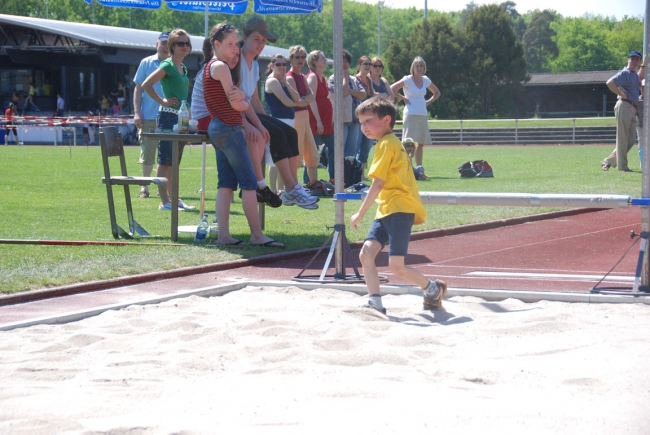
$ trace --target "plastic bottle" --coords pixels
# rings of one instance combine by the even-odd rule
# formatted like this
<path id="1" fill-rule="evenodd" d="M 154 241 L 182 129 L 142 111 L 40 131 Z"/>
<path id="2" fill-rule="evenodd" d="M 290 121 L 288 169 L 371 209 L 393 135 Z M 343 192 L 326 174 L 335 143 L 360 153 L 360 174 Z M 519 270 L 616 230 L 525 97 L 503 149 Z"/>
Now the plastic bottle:
<path id="1" fill-rule="evenodd" d="M 197 227 L 197 230 L 194 241 L 196 243 L 201 243 L 205 242 L 207 233 L 209 228 L 207 220 L 208 219 L 208 215 L 206 212 L 203 217 L 199 223 Z"/>
<path id="2" fill-rule="evenodd" d="M 216 213 L 214 219 L 212 222 L 209 227 L 208 234 L 208 240 L 210 244 L 212 244 L 217 240 L 218 236 L 218 226 Z"/>
<path id="3" fill-rule="evenodd" d="M 186 100 L 182 100 L 181 106 L 178 113 L 178 133 L 189 133 L 189 111 L 187 105 Z"/>

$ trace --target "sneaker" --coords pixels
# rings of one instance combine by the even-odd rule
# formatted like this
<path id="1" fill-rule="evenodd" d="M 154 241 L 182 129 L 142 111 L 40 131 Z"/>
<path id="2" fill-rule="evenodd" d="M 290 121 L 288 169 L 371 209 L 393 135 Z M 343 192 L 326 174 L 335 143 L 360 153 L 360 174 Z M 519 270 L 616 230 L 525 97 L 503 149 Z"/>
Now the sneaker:
<path id="1" fill-rule="evenodd" d="M 256 190 L 257 200 L 258 203 L 264 203 L 274 208 L 280 207 L 283 203 L 279 196 L 270 190 L 268 186 L 260 190 L 259 188 Z M 239 198 L 242 199 L 242 191 L 240 188 L 239 194 Z"/>
<path id="2" fill-rule="evenodd" d="M 308 198 L 315 198 L 307 195 L 305 191 L 301 189 L 295 189 L 290 192 L 284 191 L 281 195 L 281 199 L 284 205 L 290 206 L 295 205 L 299 205 L 300 207 L 311 206 L 317 202 Z"/>
<path id="3" fill-rule="evenodd" d="M 379 308 L 377 307 L 368 300 L 365 304 L 360 307 L 365 308 L 371 308 L 385 315 L 387 314 L 387 312 L 385 308 Z"/>
<path id="4" fill-rule="evenodd" d="M 434 281 L 436 282 L 430 281 L 429 287 L 425 290 L 423 305 L 423 309 L 428 310 L 438 310 L 442 308 L 442 300 L 447 292 L 447 286 L 446 282 L 439 280 Z M 437 286 L 438 292 L 436 296 L 427 296 L 427 290 L 434 282 Z"/>
<path id="5" fill-rule="evenodd" d="M 171 211 L 172 209 L 171 202 L 168 203 L 163 205 L 162 202 L 159 206 L 159 210 L 164 211 Z M 178 210 L 179 211 L 184 211 L 184 209 L 179 207 Z"/>
<path id="6" fill-rule="evenodd" d="M 180 211 L 180 209 L 189 210 L 194 210 L 197 208 L 194 206 L 188 205 L 184 203 L 180 198 L 178 201 L 178 206 Z"/>
<path id="7" fill-rule="evenodd" d="M 266 203 L 273 208 L 277 208 L 283 205 L 283 202 L 277 194 L 272 191 L 267 185 L 263 190 L 257 189 L 258 198 L 261 194 L 266 200 Z"/>
<path id="8" fill-rule="evenodd" d="M 601 166 L 604 171 L 607 171 L 611 166 L 607 161 L 603 160 L 601 163 Z"/>
<path id="9" fill-rule="evenodd" d="M 307 199 L 310 201 L 318 202 L 320 199 L 319 197 L 312 195 L 311 196 L 311 191 L 307 188 L 301 185 L 300 188 L 302 192 L 306 195 Z"/>
<path id="10" fill-rule="evenodd" d="M 142 191 L 141 190 L 137 198 L 142 199 L 149 198 L 150 196 L 149 192 L 145 190 Z"/>

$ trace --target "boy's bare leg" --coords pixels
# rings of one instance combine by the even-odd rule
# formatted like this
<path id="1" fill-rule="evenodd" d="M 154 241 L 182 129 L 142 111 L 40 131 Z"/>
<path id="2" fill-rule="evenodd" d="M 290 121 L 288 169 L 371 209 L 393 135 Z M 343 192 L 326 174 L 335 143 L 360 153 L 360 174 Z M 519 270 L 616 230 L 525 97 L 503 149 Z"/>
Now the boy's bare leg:
<path id="1" fill-rule="evenodd" d="M 376 257 L 382 248 L 382 244 L 375 240 L 366 240 L 363 245 L 359 254 L 359 258 L 363 268 L 365 281 L 367 286 L 368 292 L 371 295 L 380 295 L 380 283 L 375 261 Z"/>
<path id="2" fill-rule="evenodd" d="M 429 284 L 429 280 L 416 269 L 405 265 L 405 256 L 389 256 L 389 268 L 391 272 L 398 276 L 419 286 L 420 288 L 425 289 Z"/>

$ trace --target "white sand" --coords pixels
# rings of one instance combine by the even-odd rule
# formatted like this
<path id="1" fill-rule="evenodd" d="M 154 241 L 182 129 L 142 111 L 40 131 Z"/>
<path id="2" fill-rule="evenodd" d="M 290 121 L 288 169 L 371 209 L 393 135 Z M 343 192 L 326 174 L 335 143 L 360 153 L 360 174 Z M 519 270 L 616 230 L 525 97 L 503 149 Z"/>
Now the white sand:
<path id="1" fill-rule="evenodd" d="M 276 433 L 280 434 L 417 433 L 528 434 L 650 434 L 650 370 L 650 307 L 645 305 L 592 305 L 545 302 L 526 304 L 516 300 L 490 302 L 468 297 L 445 301 L 447 312 L 425 313 L 417 296 L 385 296 L 389 317 L 358 307 L 366 298 L 335 290 L 302 291 L 296 288 L 249 288 L 220 297 L 179 299 L 158 305 L 135 306 L 66 325 L 32 327 L 0 333 L 0 433 L 108 433 L 115 434 L 186 433 Z"/>

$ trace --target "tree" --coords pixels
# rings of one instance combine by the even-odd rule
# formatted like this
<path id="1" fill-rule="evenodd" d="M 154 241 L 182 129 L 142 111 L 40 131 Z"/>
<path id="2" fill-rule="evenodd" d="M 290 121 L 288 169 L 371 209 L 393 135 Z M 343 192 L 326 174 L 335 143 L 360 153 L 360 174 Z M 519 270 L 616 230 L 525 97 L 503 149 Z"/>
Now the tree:
<path id="1" fill-rule="evenodd" d="M 550 25 L 557 33 L 557 44 L 559 55 L 552 63 L 552 72 L 581 71 L 601 71 L 622 68 L 620 53 L 614 54 L 608 43 L 609 28 L 613 25 L 610 20 L 586 15 L 585 17 L 575 18 L 566 18 L 560 22 L 554 22 Z"/>
<path id="2" fill-rule="evenodd" d="M 509 0 L 498 5 L 510 16 L 510 22 L 511 26 L 517 37 L 517 41 L 520 42 L 526 30 L 527 26 L 525 19 L 520 15 L 516 9 L 516 3 Z"/>
<path id="3" fill-rule="evenodd" d="M 432 116 L 440 118 L 458 117 L 465 118 L 472 110 L 472 103 L 471 90 L 466 86 L 467 82 L 464 55 L 461 43 L 460 32 L 453 29 L 448 19 L 440 14 L 426 21 L 422 20 L 413 29 L 409 36 L 393 43 L 384 54 L 385 62 L 388 70 L 387 75 L 396 81 L 409 74 L 410 67 L 414 57 L 420 56 L 425 60 L 427 67 L 427 75 L 441 91 L 444 97 L 428 107 Z"/>
<path id="4" fill-rule="evenodd" d="M 467 42 L 466 51 L 471 61 L 468 74 L 473 83 L 478 87 L 481 114 L 486 117 L 503 115 L 512 110 L 512 105 L 515 96 L 523 90 L 522 82 L 527 79 L 523 45 L 516 41 L 516 36 L 511 26 L 508 14 L 497 5 L 492 4 L 479 7 L 472 12 L 465 27 Z"/>
<path id="5" fill-rule="evenodd" d="M 555 20 L 556 15 L 553 11 L 547 10 L 535 12 L 527 29 L 523 36 L 523 41 L 525 53 L 525 57 L 529 72 L 541 72 L 550 71 L 551 63 L 558 55 L 558 48 L 555 41 L 556 33 L 551 27 L 551 23 Z"/>

